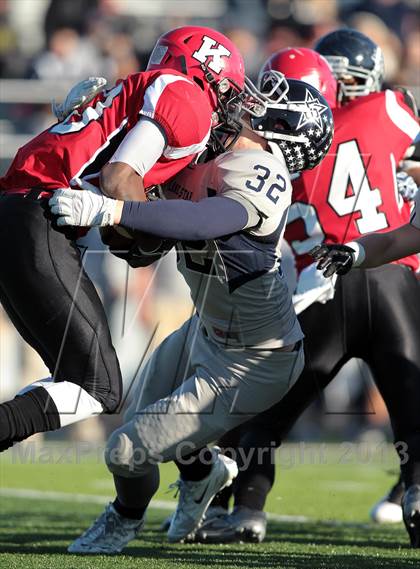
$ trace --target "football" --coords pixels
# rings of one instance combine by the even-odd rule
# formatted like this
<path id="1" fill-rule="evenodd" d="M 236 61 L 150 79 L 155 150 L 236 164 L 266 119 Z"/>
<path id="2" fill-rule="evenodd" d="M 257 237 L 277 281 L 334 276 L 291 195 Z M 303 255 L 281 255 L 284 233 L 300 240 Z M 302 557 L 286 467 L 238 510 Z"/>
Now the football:
<path id="1" fill-rule="evenodd" d="M 175 243 L 175 240 L 163 239 L 138 231 L 126 231 L 124 228 L 109 227 L 101 229 L 101 236 L 102 240 L 109 248 L 112 254 L 127 261 L 134 268 L 147 266 L 153 263 L 168 253 Z"/>

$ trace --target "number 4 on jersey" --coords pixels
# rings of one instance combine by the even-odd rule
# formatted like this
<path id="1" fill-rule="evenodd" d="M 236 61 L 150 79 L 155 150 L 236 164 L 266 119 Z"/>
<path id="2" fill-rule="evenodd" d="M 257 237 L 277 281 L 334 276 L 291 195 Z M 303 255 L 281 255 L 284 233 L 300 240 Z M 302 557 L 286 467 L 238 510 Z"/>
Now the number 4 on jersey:
<path id="1" fill-rule="evenodd" d="M 387 228 L 388 224 L 385 214 L 377 211 L 382 204 L 381 194 L 379 188 L 371 189 L 366 171 L 367 167 L 363 162 L 356 140 L 352 140 L 340 144 L 337 149 L 337 153 L 329 192 L 328 201 L 330 205 L 340 217 L 358 212 L 362 214 L 356 221 L 359 232 L 363 234 Z M 351 195 L 347 194 L 350 185 L 352 191 Z"/>

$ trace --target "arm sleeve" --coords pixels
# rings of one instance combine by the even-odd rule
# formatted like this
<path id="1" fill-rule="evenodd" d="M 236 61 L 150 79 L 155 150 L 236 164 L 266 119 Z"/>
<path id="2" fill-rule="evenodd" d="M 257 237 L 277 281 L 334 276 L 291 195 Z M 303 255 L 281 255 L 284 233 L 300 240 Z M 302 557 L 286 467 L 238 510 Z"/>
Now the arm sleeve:
<path id="1" fill-rule="evenodd" d="M 250 200 L 250 199 L 244 196 L 242 192 L 233 189 L 224 192 L 223 196 L 233 200 L 239 203 L 246 209 L 248 216 L 248 221 L 244 229 L 248 229 L 257 227 L 261 223 L 262 219 L 262 215 L 255 206 Z"/>
<path id="2" fill-rule="evenodd" d="M 128 164 L 142 177 L 150 170 L 163 154 L 166 146 L 166 139 L 160 126 L 152 120 L 143 116 L 139 121 L 128 133 L 110 160 L 110 163 L 121 162 Z"/>
<path id="3" fill-rule="evenodd" d="M 138 230 L 165 238 L 194 241 L 199 240 L 213 239 L 240 231 L 248 224 L 248 214 L 246 209 L 238 202 L 228 198 L 213 197 L 204 199 L 198 202 L 191 202 L 183 200 L 169 200 L 146 203 L 129 201 L 124 203 L 120 225 L 132 230 Z"/>

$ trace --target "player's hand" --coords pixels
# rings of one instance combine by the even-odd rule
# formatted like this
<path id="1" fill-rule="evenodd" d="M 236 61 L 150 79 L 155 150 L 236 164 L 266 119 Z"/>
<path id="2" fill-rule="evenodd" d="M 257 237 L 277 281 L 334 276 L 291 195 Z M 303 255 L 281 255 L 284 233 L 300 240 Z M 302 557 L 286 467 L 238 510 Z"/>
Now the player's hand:
<path id="1" fill-rule="evenodd" d="M 399 171 L 396 176 L 398 192 L 402 197 L 405 201 L 413 201 L 418 191 L 418 187 L 416 182 L 412 176 L 403 171 Z"/>
<path id="2" fill-rule="evenodd" d="M 113 225 L 116 205 L 117 201 L 104 195 L 94 186 L 88 182 L 78 179 L 74 181 L 83 191 L 67 188 L 57 189 L 49 200 L 49 204 L 52 213 L 58 215 L 57 226 L 63 226 L 102 227 Z"/>
<path id="3" fill-rule="evenodd" d="M 54 114 L 59 121 L 61 121 L 68 117 L 71 113 L 89 102 L 99 93 L 104 89 L 107 83 L 106 79 L 102 77 L 89 77 L 89 78 L 78 83 L 71 88 L 63 103 L 56 103 L 54 99 L 51 104 L 53 114 Z"/>
<path id="4" fill-rule="evenodd" d="M 308 253 L 318 262 L 317 269 L 322 270 L 325 277 L 330 277 L 334 274 L 343 275 L 349 272 L 353 265 L 355 252 L 352 248 L 345 245 L 329 245 L 324 244 L 316 246 Z"/>

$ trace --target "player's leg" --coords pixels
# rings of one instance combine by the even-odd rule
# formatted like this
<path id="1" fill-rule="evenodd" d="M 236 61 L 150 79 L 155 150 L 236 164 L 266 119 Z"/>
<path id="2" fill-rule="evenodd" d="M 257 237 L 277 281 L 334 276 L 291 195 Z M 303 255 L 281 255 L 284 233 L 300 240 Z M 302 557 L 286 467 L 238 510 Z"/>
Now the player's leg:
<path id="1" fill-rule="evenodd" d="M 387 407 L 389 413 L 394 435 L 394 443 L 400 458 L 402 480 L 409 497 L 416 496 L 415 490 L 407 491 L 412 487 L 420 489 L 420 312 L 420 286 L 412 271 L 402 266 L 390 265 L 369 271 L 368 280 L 372 300 L 373 326 L 369 351 L 367 358 L 373 373 L 375 381 Z M 420 519 L 420 502 L 417 496 L 415 501 L 403 499 L 405 513 L 404 517 L 413 545 L 420 548 L 420 523 L 416 521 L 415 528 L 409 528 L 409 518 Z"/>
<path id="2" fill-rule="evenodd" d="M 157 461 L 149 460 L 144 455 L 141 448 L 134 449 L 132 466 L 124 470 L 110 469 L 113 475 L 116 494 L 114 501 L 107 506 L 99 518 L 67 548 L 72 553 L 101 553 L 110 554 L 120 552 L 137 534 L 142 528 L 146 509 L 159 484 L 159 471 Z M 145 364 L 134 392 L 130 396 L 131 402 L 125 414 L 125 425 L 118 431 L 123 431 L 126 425 L 130 425 L 140 411 L 174 391 L 192 372 L 190 346 L 193 345 L 197 329 L 197 318 L 192 318 L 162 342 Z M 142 465 L 141 473 L 136 472 L 135 467 L 136 462 Z M 124 439 L 131 446 L 131 436 Z M 113 446 L 109 440 L 108 447 Z M 112 460 L 112 449 L 109 454 Z"/>
<path id="3" fill-rule="evenodd" d="M 103 411 L 112 412 L 117 408 L 121 395 L 121 378 L 117 358 L 112 344 L 104 311 L 95 289 L 83 269 L 80 253 L 64 234 L 53 229 L 43 201 L 29 197 L 2 197 L 0 211 L 0 258 L 3 268 L 0 277 L 0 300 L 17 329 L 28 343 L 36 349 L 50 370 L 52 378 L 37 382 L 13 400 L 0 404 L 0 443 L 4 448 L 35 433 L 54 429 Z"/>
<path id="4" fill-rule="evenodd" d="M 189 461 L 191 451 L 202 448 L 207 443 L 218 438 L 226 431 L 268 407 L 271 401 L 278 399 L 286 392 L 289 385 L 295 381 L 302 367 L 303 352 L 257 351 L 224 350 L 207 340 L 201 331 L 191 362 L 195 373 L 168 397 L 160 400 L 143 410 L 129 423 L 114 433 L 109 442 L 107 453 L 107 462 L 111 471 L 123 477 L 132 473 L 140 478 L 149 462 L 175 460 L 179 463 Z M 231 481 L 236 469 L 228 458 L 219 456 L 213 461 L 211 471 L 207 477 L 197 480 L 189 476 L 187 465 L 183 467 L 180 482 L 180 501 L 168 534 L 170 540 L 177 541 L 185 539 L 196 529 L 207 506 L 214 494 Z M 143 462 L 135 459 L 136 452 L 138 458 L 142 456 Z"/>
<path id="5" fill-rule="evenodd" d="M 315 399 L 321 395 L 324 388 L 332 379 L 348 358 L 343 322 L 342 286 L 338 284 L 335 298 L 325 304 L 314 303 L 298 317 L 305 336 L 305 368 L 296 383 L 288 392 L 283 399 L 266 411 L 240 427 L 242 434 L 237 454 L 238 458 L 239 473 L 234 485 L 235 509 L 229 517 L 202 525 L 197 535 L 200 540 L 210 542 L 230 541 L 237 539 L 252 541 L 263 541 L 267 524 L 263 510 L 267 496 L 273 486 L 275 473 L 274 449 L 280 445 L 300 415 Z"/>

